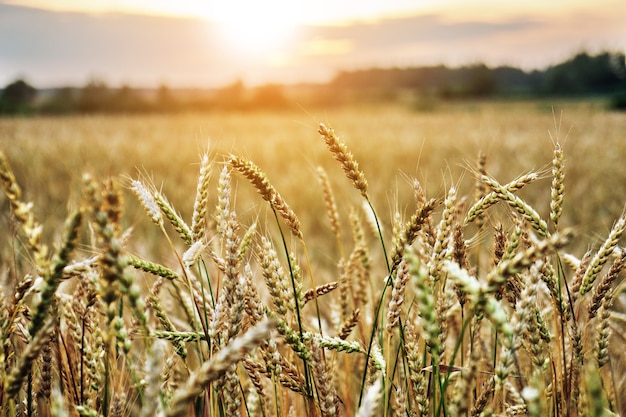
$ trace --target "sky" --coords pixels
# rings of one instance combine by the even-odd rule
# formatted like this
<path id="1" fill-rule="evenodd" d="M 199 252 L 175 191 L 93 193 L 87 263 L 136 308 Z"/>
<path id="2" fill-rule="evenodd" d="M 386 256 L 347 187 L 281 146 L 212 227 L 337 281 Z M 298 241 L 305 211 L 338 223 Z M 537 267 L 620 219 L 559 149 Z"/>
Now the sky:
<path id="1" fill-rule="evenodd" d="M 579 52 L 626 51 L 626 0 L 530 0 L 515 2 L 496 0 L 197 0 L 0 0 L 0 87 L 22 77 L 37 88 L 84 84 L 93 79 L 103 80 L 110 86 L 126 84 L 141 87 L 154 87 L 163 84 L 173 87 L 219 87 L 240 79 L 249 85 L 272 83 L 327 82 L 339 71 L 375 67 L 401 67 L 440 64 L 458 66 L 483 62 L 490 66 L 509 65 L 527 69 L 539 69 L 564 60 Z"/>

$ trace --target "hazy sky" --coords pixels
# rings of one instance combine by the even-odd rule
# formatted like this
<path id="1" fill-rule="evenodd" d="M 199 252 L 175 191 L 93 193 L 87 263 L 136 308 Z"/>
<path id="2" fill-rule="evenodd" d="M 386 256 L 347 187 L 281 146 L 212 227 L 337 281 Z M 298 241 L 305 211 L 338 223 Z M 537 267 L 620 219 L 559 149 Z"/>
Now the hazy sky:
<path id="1" fill-rule="evenodd" d="M 626 50 L 626 0 L 551 0 L 515 2 L 497 0 L 381 0 L 377 1 L 339 0 L 219 0 L 22 0 L 0 1 L 0 87 L 21 76 L 36 86 L 81 85 L 94 76 L 113 86 L 125 83 L 141 86 L 153 86 L 163 83 L 173 86 L 218 86 L 241 78 L 248 84 L 275 82 L 328 81 L 338 70 L 377 66 L 400 66 L 442 64 L 454 66 L 479 62 L 495 65 L 513 65 L 528 69 L 544 67 L 569 57 L 579 51 Z"/>

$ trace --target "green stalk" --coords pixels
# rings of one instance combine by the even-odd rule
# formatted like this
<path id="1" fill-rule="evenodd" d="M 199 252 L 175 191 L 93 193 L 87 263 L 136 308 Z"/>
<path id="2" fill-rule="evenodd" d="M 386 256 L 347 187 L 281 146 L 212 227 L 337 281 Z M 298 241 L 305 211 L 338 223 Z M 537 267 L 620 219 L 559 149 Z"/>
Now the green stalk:
<path id="1" fill-rule="evenodd" d="M 103 403 L 102 405 L 103 417 L 108 417 L 109 399 L 109 379 L 110 347 L 110 340 L 111 336 L 110 327 L 111 327 L 109 322 L 107 334 L 107 340 L 105 344 L 105 369 L 104 382 Z"/>
<path id="2" fill-rule="evenodd" d="M 390 285 L 386 283 L 378 302 L 375 313 L 372 331 L 370 337 L 367 350 L 364 370 L 362 378 L 358 407 L 361 407 L 362 398 L 364 391 L 365 384 L 367 376 L 367 365 L 371 356 L 371 352 L 373 344 L 373 340 L 378 326 L 378 319 L 384 298 L 386 290 Z"/>
<path id="3" fill-rule="evenodd" d="M 250 413 L 246 397 L 244 394 L 244 389 L 240 378 L 238 378 L 239 385 L 240 389 L 241 396 L 243 401 L 244 407 L 246 411 L 246 416 L 249 417 L 250 417 Z"/>
<path id="4" fill-rule="evenodd" d="M 274 214 L 281 237 L 286 256 L 287 263 L 289 268 L 289 273 L 291 280 L 292 288 L 294 296 L 294 302 L 299 334 L 300 340 L 304 341 L 303 329 L 299 304 L 298 299 L 296 286 L 292 263 L 291 262 L 287 245 L 285 236 L 280 226 L 280 222 L 276 211 L 272 205 L 272 210 Z M 303 359 L 307 395 L 309 396 L 313 395 L 311 387 L 310 375 L 307 362 Z"/>
<path id="5" fill-rule="evenodd" d="M 198 272 L 200 277 L 202 277 L 202 272 L 204 269 L 204 274 L 209 287 L 209 293 L 211 301 L 212 306 L 215 310 L 215 300 L 212 289 L 205 261 L 201 258 L 200 262 L 198 262 Z M 200 281 L 200 285 L 202 292 L 202 296 L 203 304 L 206 303 L 206 297 L 204 284 L 201 278 Z M 204 326 L 208 326 L 208 316 L 206 310 L 203 305 L 204 321 Z M 209 343 L 209 350 L 210 348 L 210 341 Z"/>
<path id="6" fill-rule="evenodd" d="M 166 231 L 164 225 L 161 223 L 160 228 L 162 232 L 165 236 L 171 249 L 180 265 L 182 269 L 184 278 L 186 282 L 185 283 L 187 286 L 194 306 L 197 312 L 199 317 L 202 317 L 202 312 L 193 296 L 193 287 L 190 280 L 191 279 L 186 272 L 184 264 L 174 245 Z M 209 336 L 207 327 L 205 323 L 200 318 L 200 322 L 210 353 L 211 346 L 211 342 Z M 187 314 L 189 323 L 193 328 L 194 319 L 190 314 Z M 204 361 L 204 358 L 200 348 L 198 351 Z M 178 292 L 180 289 L 175 285 L 174 281 L 173 284 Z M 184 306 L 182 295 L 179 298 Z M 187 311 L 187 308 L 183 309 Z"/>
<path id="7" fill-rule="evenodd" d="M 393 382 L 398 365 L 398 359 L 401 355 L 400 355 L 402 351 L 402 360 L 404 365 L 404 350 L 402 349 L 404 345 L 404 331 L 401 317 L 399 320 L 399 325 L 400 339 L 396 350 L 395 359 L 391 374 L 388 381 L 391 381 L 390 386 L 393 386 Z M 387 412 L 391 407 L 391 400 L 392 396 L 390 394 L 386 401 L 385 416 Z"/>
<path id="8" fill-rule="evenodd" d="M 85 328 L 86 330 L 85 321 L 85 315 L 81 319 L 81 331 L 80 354 L 79 370 L 80 386 L 80 392 L 79 396 L 80 400 L 80 404 L 83 404 L 85 400 L 84 395 L 84 386 L 85 382 L 84 365 L 85 343 Z"/>
<path id="9" fill-rule="evenodd" d="M 311 265 L 307 248 L 303 239 L 301 239 L 301 243 L 303 247 L 304 252 L 309 273 L 311 284 L 311 289 L 315 289 L 316 287 L 313 275 L 313 271 Z M 314 290 L 314 300 L 319 331 L 320 335 L 323 336 L 323 331 L 318 299 L 317 294 Z"/>
<path id="10" fill-rule="evenodd" d="M 568 295 L 571 310 L 571 317 L 574 322 L 576 322 L 576 315 L 574 314 L 572 301 L 567 284 L 564 279 L 563 266 L 561 262 L 560 257 L 556 254 L 558 265 L 557 272 L 558 270 L 558 289 L 559 297 L 557 301 L 559 304 L 557 311 L 559 312 L 561 332 L 561 344 L 563 364 L 563 373 L 565 374 L 567 367 L 565 337 L 565 320 L 562 309 L 562 293 L 561 286 L 564 285 Z M 562 385 L 563 394 L 568 401 L 569 399 L 571 391 L 571 376 L 570 378 L 563 378 Z M 566 405 L 569 410 L 569 400 Z M 572 345 L 572 354 L 575 348 Z M 559 403 L 556 407 L 560 407 Z M 564 380 L 568 379 L 568 381 Z"/>
<path id="11" fill-rule="evenodd" d="M 381 295 L 379 298 L 374 317 L 372 331 L 370 335 L 363 374 L 361 384 L 358 405 L 359 408 L 362 402 L 367 374 L 367 365 L 371 356 L 371 351 L 375 334 L 378 329 L 378 324 L 380 313 L 386 290 L 391 284 L 389 279 L 386 279 Z M 388 273 L 390 278 L 391 270 L 389 262 L 382 232 L 378 218 L 369 198 L 365 198 L 374 217 L 385 260 Z M 383 381 L 383 393 L 384 391 L 385 381 Z M 381 348 L 382 350 L 382 343 Z"/>
<path id="12" fill-rule="evenodd" d="M 464 337 L 464 334 L 467 328 L 471 318 L 463 319 L 461 330 L 459 337 L 456 342 L 450 360 L 450 366 L 453 366 L 456 357 L 460 348 L 461 348 Z M 441 387 L 441 392 L 442 396 L 438 405 L 438 410 L 443 407 L 444 411 L 444 415 L 446 414 L 444 401 L 443 400 L 443 393 L 446 391 L 449 384 L 451 375 L 452 374 L 450 371 L 446 373 L 446 376 Z M 461 349 L 461 353 L 463 356 L 463 350 Z"/>
<path id="13" fill-rule="evenodd" d="M 278 388 L 276 380 L 276 373 L 274 369 L 272 371 L 272 379 L 274 390 L 275 401 L 273 402 L 275 403 L 276 417 L 280 417 L 280 411 L 278 397 Z"/>
<path id="14" fill-rule="evenodd" d="M 379 237 L 381 244 L 388 273 L 391 275 L 391 270 L 389 262 L 383 236 L 382 237 L 382 232 L 378 217 L 368 197 L 366 200 L 374 216 Z"/>

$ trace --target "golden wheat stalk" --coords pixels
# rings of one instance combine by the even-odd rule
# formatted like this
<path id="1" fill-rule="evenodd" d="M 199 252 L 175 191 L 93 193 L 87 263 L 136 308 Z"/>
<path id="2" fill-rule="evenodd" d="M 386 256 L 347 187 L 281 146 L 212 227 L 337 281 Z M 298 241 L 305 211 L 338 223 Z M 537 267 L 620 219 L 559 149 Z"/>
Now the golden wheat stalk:
<path id="1" fill-rule="evenodd" d="M 231 341 L 228 345 L 221 349 L 210 359 L 202 364 L 199 369 L 192 373 L 185 384 L 174 392 L 170 409 L 164 414 L 168 417 L 178 417 L 186 415 L 189 402 L 202 393 L 211 382 L 215 381 L 223 375 L 232 365 L 237 363 L 253 350 L 263 341 L 271 337 L 271 330 L 276 326 L 273 321 L 266 320 L 257 325 L 241 336 Z"/>
<path id="2" fill-rule="evenodd" d="M 559 142 L 555 142 L 554 154 L 552 164 L 553 165 L 552 172 L 553 178 L 551 186 L 550 218 L 556 227 L 558 227 L 558 223 L 562 213 L 562 208 L 565 190 L 564 181 L 565 176 L 563 151 Z"/>
<path id="3" fill-rule="evenodd" d="M 333 417 L 338 415 L 337 409 L 337 405 L 339 401 L 333 385 L 331 370 L 326 362 L 324 355 L 324 349 L 320 344 L 318 340 L 312 339 L 309 351 L 311 352 L 313 377 L 314 377 L 317 394 L 318 403 L 322 417 Z"/>
<path id="4" fill-rule="evenodd" d="M 512 258 L 499 263 L 498 266 L 487 275 L 486 280 L 488 287 L 495 291 L 501 285 L 506 282 L 507 277 L 511 276 L 527 268 L 536 260 L 551 254 L 567 245 L 575 235 L 571 229 L 565 229 L 534 245 L 524 251 L 519 253 Z"/>
<path id="5" fill-rule="evenodd" d="M 317 171 L 318 179 L 322 187 L 325 205 L 331 228 L 341 251 L 341 232 L 338 209 L 328 176 L 324 169 L 321 167 L 317 167 Z"/>
<path id="6" fill-rule="evenodd" d="M 489 176 L 483 175 L 480 179 L 484 182 L 495 192 L 498 197 L 507 203 L 527 220 L 540 235 L 544 236 L 548 236 L 547 224 L 533 208 L 527 203 L 504 186 Z"/>
<path id="7" fill-rule="evenodd" d="M 207 154 L 203 154 L 201 158 L 200 172 L 198 178 L 198 182 L 194 204 L 192 218 L 191 230 L 194 241 L 199 241 L 204 239 L 206 230 L 206 219 L 209 194 L 209 183 L 211 176 L 211 162 Z"/>
<path id="8" fill-rule="evenodd" d="M 313 300 L 317 297 L 320 297 L 324 295 L 329 293 L 339 287 L 339 282 L 335 281 L 334 282 L 330 282 L 319 286 L 314 289 L 310 289 L 305 292 L 302 297 L 302 303 L 305 304 Z"/>
<path id="9" fill-rule="evenodd" d="M 144 209 L 152 222 L 159 226 L 163 226 L 163 215 L 152 192 L 139 180 L 131 180 L 130 188 L 136 195 L 141 205 Z"/>
<path id="10" fill-rule="evenodd" d="M 191 229 L 173 207 L 163 194 L 157 191 L 156 190 L 153 194 L 156 203 L 163 214 L 172 225 L 186 244 L 191 245 L 193 242 L 193 233 Z"/>
<path id="11" fill-rule="evenodd" d="M 35 220 L 33 212 L 33 203 L 21 201 L 22 191 L 18 184 L 14 174 L 4 153 L 0 150 L 0 180 L 6 196 L 8 197 L 11 208 L 15 217 L 20 223 L 28 244 L 33 253 L 36 266 L 40 275 L 49 267 L 48 253 L 48 247 L 42 243 L 43 226 Z"/>
<path id="12" fill-rule="evenodd" d="M 402 261 L 399 265 L 395 277 L 393 277 L 391 298 L 390 298 L 387 310 L 387 315 L 385 323 L 386 329 L 389 333 L 398 326 L 400 319 L 401 308 L 404 302 L 406 285 L 408 283 L 410 276 L 408 265 L 406 261 Z"/>
<path id="13" fill-rule="evenodd" d="M 360 168 L 352 153 L 348 151 L 346 145 L 338 139 L 333 129 L 329 128 L 322 123 L 319 124 L 319 132 L 330 151 L 334 157 L 342 166 L 344 172 L 355 188 L 360 191 L 361 195 L 368 200 L 368 183 L 363 172 Z"/>
<path id="14" fill-rule="evenodd" d="M 412 245 L 415 241 L 422 227 L 426 224 L 427 220 L 436 207 L 436 200 L 431 199 L 419 207 L 399 233 L 391 253 L 391 270 L 394 271 L 402 260 L 405 248 Z"/>
<path id="15" fill-rule="evenodd" d="M 626 214 L 623 214 L 614 225 L 609 235 L 597 253 L 591 260 L 583 277 L 579 292 L 583 295 L 590 290 L 593 283 L 596 279 L 611 254 L 618 243 L 620 238 L 626 229 Z"/>
<path id="16" fill-rule="evenodd" d="M 500 200 L 499 194 L 494 191 L 487 193 L 481 192 L 481 196 L 469 209 L 464 220 L 464 224 L 466 225 L 477 219 L 482 219 L 486 210 Z M 535 173 L 530 173 L 521 176 L 502 186 L 508 191 L 514 192 L 519 190 L 539 178 L 539 176 Z M 480 179 L 486 177 L 486 174 L 481 172 L 478 182 L 482 186 L 478 189 L 485 189 L 485 182 Z"/>
<path id="17" fill-rule="evenodd" d="M 612 290 L 615 282 L 626 264 L 626 250 L 618 251 L 617 257 L 610 269 L 594 290 L 591 302 L 588 309 L 589 317 L 591 318 L 595 317 L 596 313 L 601 305 L 607 305 L 611 303 L 613 298 Z"/>
<path id="18" fill-rule="evenodd" d="M 300 223 L 296 215 L 286 202 L 271 184 L 266 175 L 252 162 L 233 155 L 229 160 L 229 165 L 247 178 L 254 186 L 265 201 L 269 202 L 276 211 L 283 219 L 291 230 L 292 234 L 300 239 L 304 239 L 300 227 Z"/>
<path id="19" fill-rule="evenodd" d="M 25 379 L 30 372 L 30 368 L 39 355 L 42 350 L 48 343 L 54 331 L 56 321 L 53 316 L 44 323 L 35 337 L 30 342 L 18 358 L 15 367 L 12 368 L 6 383 L 6 392 L 9 398 L 15 398 L 23 384 Z"/>
<path id="20" fill-rule="evenodd" d="M 63 275 L 63 270 L 68 264 L 70 255 L 75 248 L 82 220 L 82 211 L 75 211 L 68 217 L 62 244 L 53 261 L 54 263 L 51 269 L 46 273 L 41 291 L 40 301 L 35 311 L 32 315 L 29 331 L 32 338 L 39 331 L 48 315 L 50 308 L 54 301 L 54 295 L 57 290 Z"/>

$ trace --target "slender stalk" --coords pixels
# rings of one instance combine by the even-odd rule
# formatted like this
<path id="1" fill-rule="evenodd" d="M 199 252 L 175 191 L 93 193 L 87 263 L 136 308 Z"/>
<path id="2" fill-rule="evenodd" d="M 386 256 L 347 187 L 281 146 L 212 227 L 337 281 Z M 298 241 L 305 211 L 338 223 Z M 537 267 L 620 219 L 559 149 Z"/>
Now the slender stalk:
<path id="1" fill-rule="evenodd" d="M 470 322 L 470 318 L 466 318 L 468 319 L 463 320 L 461 330 L 458 338 L 455 344 L 449 363 L 453 365 L 460 348 L 463 346 L 462 341 L 463 341 L 465 332 Z M 443 394 L 446 391 L 449 384 L 452 373 L 448 371 L 442 385 L 442 393 L 441 400 L 438 406 L 438 410 L 446 405 L 443 404 Z M 463 355 L 463 351 L 461 348 L 461 352 Z"/>
<path id="2" fill-rule="evenodd" d="M 318 328 L 320 335 L 323 335 L 322 323 L 319 305 L 317 291 L 315 291 L 316 285 L 314 278 L 313 272 L 307 247 L 304 241 L 301 238 L 301 244 L 303 248 L 307 265 L 307 269 L 309 270 L 309 274 L 311 283 L 311 287 L 313 290 L 313 298 L 315 305 L 317 320 L 318 324 Z"/>
<path id="3" fill-rule="evenodd" d="M 385 281 L 385 283 L 377 304 L 373 321 L 373 325 L 368 344 L 368 347 L 366 355 L 364 371 L 363 373 L 359 397 L 358 406 L 361 407 L 364 392 L 369 360 L 371 355 L 374 337 L 378 329 L 380 313 L 382 308 L 382 306 L 387 288 L 391 285 L 391 278 L 389 275 Z M 365 198 L 374 217 L 386 264 L 388 274 L 391 274 L 391 269 L 385 245 L 379 220 L 369 198 Z M 383 380 L 383 392 L 385 392 L 384 385 L 385 385 Z"/>
<path id="4" fill-rule="evenodd" d="M 289 273 L 292 286 L 296 316 L 298 325 L 298 329 L 300 340 L 304 340 L 304 333 L 301 316 L 299 299 L 293 269 L 285 236 L 282 230 L 277 213 L 272 205 L 272 210 L 274 214 L 281 237 L 290 274 Z M 309 396 L 313 395 L 311 388 L 310 374 L 307 362 L 303 360 L 307 395 Z"/>

